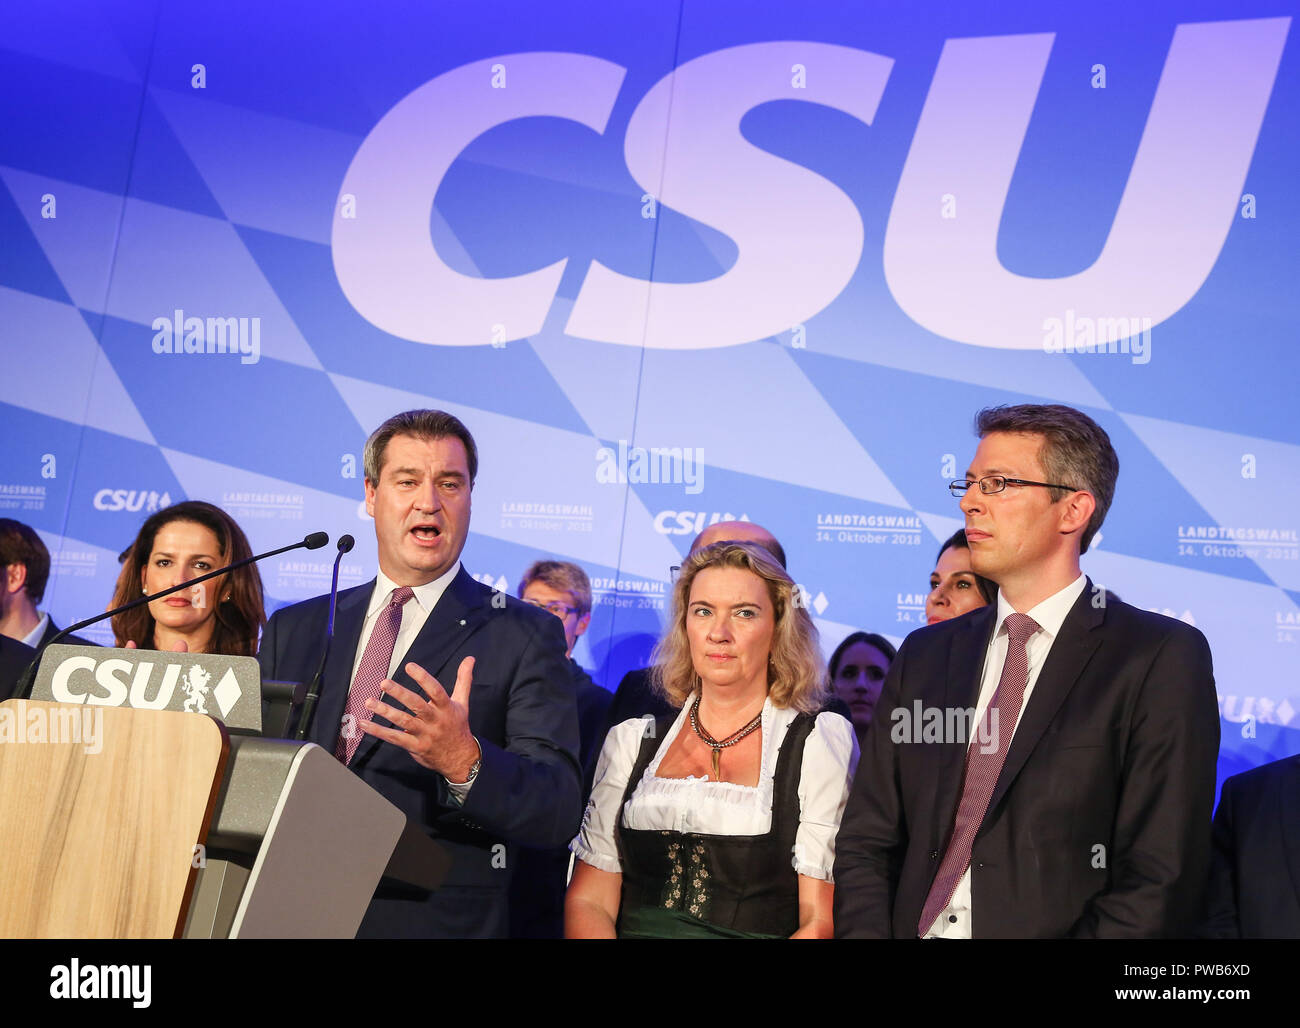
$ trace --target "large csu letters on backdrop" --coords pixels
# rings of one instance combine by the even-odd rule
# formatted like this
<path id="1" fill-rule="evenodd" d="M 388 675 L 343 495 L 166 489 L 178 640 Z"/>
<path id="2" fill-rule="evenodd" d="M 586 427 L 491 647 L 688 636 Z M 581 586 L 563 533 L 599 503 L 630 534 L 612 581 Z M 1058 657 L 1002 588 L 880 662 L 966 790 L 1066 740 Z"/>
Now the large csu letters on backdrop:
<path id="1" fill-rule="evenodd" d="M 1042 348 L 1045 322 L 1069 310 L 1077 317 L 1167 319 L 1190 300 L 1205 280 L 1226 240 L 1272 88 L 1290 19 L 1268 18 L 1177 26 L 1110 234 L 1092 266 L 1059 279 L 1009 273 L 997 258 L 998 225 L 1053 42 L 1052 33 L 949 40 L 943 48 L 893 202 L 883 248 L 885 277 L 896 302 L 916 322 L 947 339 L 1012 350 Z M 849 283 L 864 250 L 863 224 L 851 200 L 829 180 L 747 143 L 738 127 L 745 112 L 769 100 L 804 100 L 832 107 L 871 124 L 894 61 L 858 48 L 788 40 L 732 47 L 687 61 L 649 89 L 630 117 L 624 144 L 625 163 L 638 184 L 658 202 L 730 235 L 739 249 L 736 264 L 712 280 L 690 283 L 646 282 L 593 262 L 574 303 L 565 331 L 576 337 L 660 349 L 695 349 L 740 344 L 783 332 L 824 310 Z M 443 345 L 476 345 L 528 337 L 541 330 L 568 260 L 512 278 L 482 278 L 454 271 L 437 255 L 428 228 L 439 183 L 460 152 L 485 130 L 515 119 L 542 115 L 570 119 L 602 134 L 624 79 L 622 66 L 576 53 L 522 53 L 464 65 L 421 85 L 388 111 L 358 148 L 340 190 L 364 204 L 365 218 L 335 219 L 331 243 L 337 278 L 352 305 L 376 326 L 403 339 Z M 940 196 L 961 196 L 961 217 L 941 218 Z M 508 87 L 493 88 L 502 67 L 508 69 Z M 803 68 L 795 88 L 791 67 Z"/>

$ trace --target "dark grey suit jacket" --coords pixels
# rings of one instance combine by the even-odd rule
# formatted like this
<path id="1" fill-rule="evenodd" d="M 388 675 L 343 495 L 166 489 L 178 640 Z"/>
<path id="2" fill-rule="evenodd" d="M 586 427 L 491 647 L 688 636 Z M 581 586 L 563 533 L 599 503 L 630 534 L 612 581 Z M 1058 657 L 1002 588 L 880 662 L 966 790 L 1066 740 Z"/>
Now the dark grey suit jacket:
<path id="1" fill-rule="evenodd" d="M 1015 734 L 971 852 L 972 933 L 975 938 L 1188 936 L 1199 919 L 1208 869 L 1219 723 L 1209 647 L 1200 632 L 1178 621 L 1134 608 L 1108 596 L 1104 604 L 1089 584 L 1062 624 Z M 975 708 L 987 645 L 994 630 L 997 606 L 989 605 L 962 617 L 917 630 L 905 640 L 886 680 L 838 835 L 834 903 L 836 936 L 916 938 L 921 910 L 949 838 L 962 785 L 966 746 L 961 740 L 926 743 L 896 741 L 891 712 L 904 708 Z"/>

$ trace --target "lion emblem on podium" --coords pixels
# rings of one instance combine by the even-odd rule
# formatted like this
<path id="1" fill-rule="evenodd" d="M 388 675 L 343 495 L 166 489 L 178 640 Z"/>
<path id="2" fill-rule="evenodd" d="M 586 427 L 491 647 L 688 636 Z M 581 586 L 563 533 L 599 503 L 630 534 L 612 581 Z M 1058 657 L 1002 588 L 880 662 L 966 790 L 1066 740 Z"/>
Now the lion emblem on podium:
<path id="1" fill-rule="evenodd" d="M 183 709 L 185 712 L 208 713 L 205 706 L 205 700 L 210 690 L 208 686 L 211 677 L 210 673 L 198 665 L 193 665 L 188 669 L 184 682 L 183 689 L 186 699 Z"/>

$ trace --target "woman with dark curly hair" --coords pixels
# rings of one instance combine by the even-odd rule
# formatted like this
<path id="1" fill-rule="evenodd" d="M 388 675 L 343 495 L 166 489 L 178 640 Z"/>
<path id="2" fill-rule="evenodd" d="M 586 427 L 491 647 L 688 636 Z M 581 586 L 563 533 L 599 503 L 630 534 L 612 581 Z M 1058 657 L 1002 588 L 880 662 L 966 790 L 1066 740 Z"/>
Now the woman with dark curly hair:
<path id="1" fill-rule="evenodd" d="M 261 579 L 255 565 L 250 565 L 113 617 L 112 624 L 117 646 L 133 644 L 142 648 L 256 656 L 259 633 L 266 620 Z M 112 603 L 115 608 L 143 595 L 153 594 L 253 554 L 246 537 L 236 522 L 223 509 L 202 501 L 185 501 L 160 510 L 146 520 L 127 554 Z"/>
<path id="2" fill-rule="evenodd" d="M 850 723 L 837 713 L 820 713 L 826 681 L 816 631 L 794 583 L 767 550 L 751 543 L 719 542 L 688 556 L 674 590 L 671 621 L 655 655 L 655 688 L 680 712 L 655 721 L 635 719 L 614 726 L 602 750 L 586 815 L 572 848 L 578 860 L 566 899 L 567 937 L 831 937 L 834 842 L 859 753 Z"/>

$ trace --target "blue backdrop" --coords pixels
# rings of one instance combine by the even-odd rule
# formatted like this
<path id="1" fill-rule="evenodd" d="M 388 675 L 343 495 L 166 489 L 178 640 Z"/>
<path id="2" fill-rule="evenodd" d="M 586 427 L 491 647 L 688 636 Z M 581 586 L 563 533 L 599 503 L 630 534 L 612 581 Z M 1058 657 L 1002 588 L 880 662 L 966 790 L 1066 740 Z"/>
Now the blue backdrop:
<path id="1" fill-rule="evenodd" d="M 592 628 L 576 654 L 607 685 L 644 660 L 663 617 L 669 572 L 700 527 L 725 516 L 760 520 L 782 539 L 829 648 L 856 627 L 900 638 L 917 624 L 937 544 L 961 524 L 945 481 L 966 470 L 974 410 L 993 403 L 1064 402 L 1085 409 L 1111 433 L 1123 463 L 1116 502 L 1084 569 L 1127 601 L 1194 623 L 1212 642 L 1224 724 L 1223 773 L 1300 750 L 1296 658 L 1300 624 L 1300 434 L 1296 428 L 1300 65 L 1285 2 L 857 4 L 621 1 L 617 3 L 331 4 L 10 3 L 0 47 L 0 313 L 4 342 L 0 510 L 37 526 L 55 555 L 46 607 L 65 623 L 104 609 L 123 548 L 151 509 L 184 498 L 206 498 L 232 511 L 260 550 L 318 528 L 358 536 L 342 584 L 370 579 L 376 550 L 361 502 L 360 450 L 368 432 L 395 410 L 429 405 L 457 412 L 476 434 L 483 457 L 465 563 L 475 576 L 510 590 L 535 556 L 556 555 L 585 565 L 598 592 Z M 272 607 L 326 590 L 329 561 L 298 553 L 263 566 Z"/>

